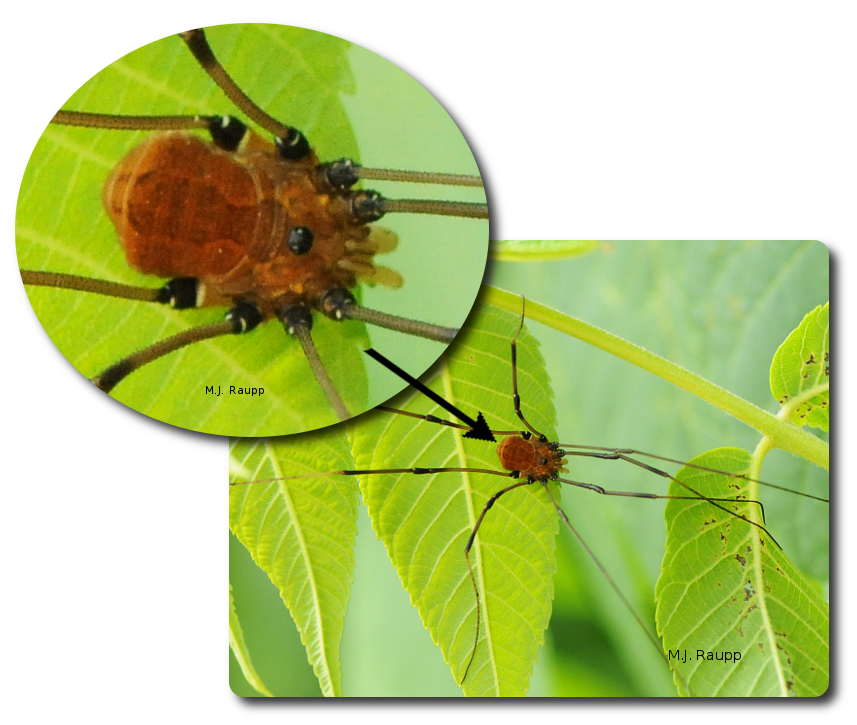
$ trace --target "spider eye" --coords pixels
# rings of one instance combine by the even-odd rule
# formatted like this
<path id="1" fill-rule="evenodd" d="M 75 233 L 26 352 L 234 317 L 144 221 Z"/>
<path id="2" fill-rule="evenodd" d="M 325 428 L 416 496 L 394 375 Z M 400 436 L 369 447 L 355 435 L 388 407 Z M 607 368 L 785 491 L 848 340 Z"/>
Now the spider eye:
<path id="1" fill-rule="evenodd" d="M 287 241 L 287 245 L 292 252 L 296 255 L 303 255 L 311 250 L 314 240 L 314 236 L 311 230 L 307 227 L 294 227 L 289 233 Z"/>
<path id="2" fill-rule="evenodd" d="M 542 458 L 541 461 L 541 465 L 543 465 L 543 466 L 548 464 L 548 460 L 546 458 Z"/>

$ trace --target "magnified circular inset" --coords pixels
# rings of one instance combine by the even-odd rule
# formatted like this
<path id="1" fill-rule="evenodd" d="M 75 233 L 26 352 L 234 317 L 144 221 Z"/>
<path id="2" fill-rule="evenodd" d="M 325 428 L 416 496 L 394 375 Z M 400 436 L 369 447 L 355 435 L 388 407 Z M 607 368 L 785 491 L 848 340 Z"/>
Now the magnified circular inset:
<path id="1" fill-rule="evenodd" d="M 63 105 L 39 141 L 28 164 L 18 200 L 16 234 L 22 278 L 37 316 L 57 347 L 80 372 L 115 399 L 151 417 L 191 430 L 234 436 L 270 436 L 308 431 L 346 419 L 386 401 L 406 383 L 363 352 L 371 347 L 415 377 L 425 371 L 446 348 L 471 309 L 483 275 L 488 247 L 487 205 L 473 154 L 451 117 L 419 83 L 381 57 L 338 38 L 305 29 L 272 25 L 228 25 L 174 35 L 127 54 L 91 79 Z"/>

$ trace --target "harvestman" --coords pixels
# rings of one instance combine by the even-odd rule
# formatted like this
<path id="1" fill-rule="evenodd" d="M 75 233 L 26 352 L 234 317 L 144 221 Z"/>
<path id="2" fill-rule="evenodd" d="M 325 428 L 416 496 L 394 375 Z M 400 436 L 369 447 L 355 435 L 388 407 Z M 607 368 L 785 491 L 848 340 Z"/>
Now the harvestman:
<path id="1" fill-rule="evenodd" d="M 419 467 L 405 468 L 349 470 L 288 476 L 244 482 L 232 482 L 230 486 L 337 475 L 348 476 L 379 474 L 407 474 L 422 475 L 449 472 L 487 474 L 521 480 L 494 493 L 484 505 L 467 540 L 464 553 L 476 600 L 476 629 L 473 647 L 461 683 L 466 679 L 478 648 L 481 619 L 481 598 L 470 557 L 472 547 L 487 513 L 500 497 L 518 488 L 536 483 L 541 484 L 562 520 L 597 566 L 612 588 L 663 658 L 667 659 L 660 643 L 572 524 L 557 502 L 548 484 L 554 482 L 570 485 L 605 495 L 652 499 L 705 501 L 733 517 L 740 519 L 762 531 L 779 547 L 775 539 L 764 525 L 728 508 L 723 503 L 758 504 L 764 523 L 764 507 L 760 501 L 743 498 L 708 498 L 667 472 L 631 457 L 636 455 L 756 483 L 827 503 L 826 499 L 743 476 L 632 449 L 620 449 L 553 442 L 529 423 L 522 411 L 517 378 L 517 340 L 523 328 L 525 314 L 522 303 L 521 322 L 510 344 L 514 412 L 527 429 L 520 431 L 493 430 L 494 435 L 505 436 L 497 446 L 497 453 L 502 470 L 460 467 L 428 468 Z M 612 460 L 622 460 L 677 483 L 694 495 L 678 496 L 608 490 L 600 486 L 561 477 L 566 472 L 567 455 Z M 471 427 L 435 417 L 397 409 L 381 405 L 378 410 L 423 420 L 427 422 L 467 431 Z"/>
<path id="2" fill-rule="evenodd" d="M 129 355 L 91 380 L 107 393 L 135 370 L 183 347 L 220 336 L 250 332 L 266 320 L 277 319 L 298 340 L 318 382 L 339 420 L 351 417 L 320 359 L 311 336 L 314 309 L 335 320 L 356 320 L 448 344 L 459 330 L 401 317 L 362 307 L 350 291 L 362 280 L 392 287 L 402 286 L 402 278 L 394 271 L 375 264 L 374 255 L 396 247 L 395 234 L 368 226 L 388 213 L 402 212 L 486 219 L 487 204 L 422 200 L 390 200 L 373 191 L 351 189 L 360 179 L 369 179 L 482 187 L 480 177 L 366 168 L 346 159 L 320 164 L 303 133 L 272 118 L 240 89 L 216 58 L 201 28 L 180 35 L 201 67 L 238 109 L 276 139 L 269 143 L 231 116 L 124 116 L 59 110 L 52 120 L 54 124 L 112 130 L 149 130 L 158 132 L 136 148 L 114 169 L 105 186 L 104 202 L 131 265 L 142 272 L 172 279 L 160 288 L 144 288 L 67 274 L 22 269 L 24 284 L 75 290 L 119 298 L 164 304 L 176 309 L 221 306 L 229 307 L 223 322 L 193 327 Z M 211 143 L 186 132 L 195 129 L 207 130 Z"/>

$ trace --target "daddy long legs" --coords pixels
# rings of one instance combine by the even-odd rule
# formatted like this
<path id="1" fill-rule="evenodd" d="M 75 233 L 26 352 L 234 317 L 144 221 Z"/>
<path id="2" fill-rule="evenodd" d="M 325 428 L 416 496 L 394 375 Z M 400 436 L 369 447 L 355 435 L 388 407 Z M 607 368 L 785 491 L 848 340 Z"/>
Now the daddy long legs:
<path id="1" fill-rule="evenodd" d="M 463 237 L 487 236 L 487 225 L 464 217 L 485 217 L 485 205 L 479 202 L 448 203 L 433 200 L 434 193 L 423 182 L 481 185 L 471 173 L 425 174 L 316 163 L 315 149 L 326 158 L 356 157 L 356 143 L 334 95 L 346 89 L 347 75 L 320 85 L 314 64 L 346 63 L 348 44 L 333 37 L 281 26 L 226 26 L 212 29 L 214 47 L 227 63 L 221 67 L 201 31 L 184 36 L 192 47 L 190 54 L 179 38 L 166 39 L 135 52 L 104 71 L 77 94 L 55 120 L 64 130 L 49 129 L 47 146 L 36 151 L 22 189 L 18 220 L 19 253 L 29 291 L 49 330 L 66 355 L 98 383 L 131 406 L 176 424 L 218 433 L 284 433 L 309 429 L 344 418 L 387 396 L 384 381 L 375 376 L 369 393 L 359 348 L 366 345 L 362 322 L 328 323 L 327 319 L 358 318 L 432 340 L 413 353 L 427 366 L 442 349 L 436 341 L 450 339 L 469 307 L 484 265 L 484 243 L 466 245 L 448 224 L 456 225 Z M 94 210 L 101 204 L 98 186 L 90 187 L 82 204 L 65 193 L 91 175 L 107 177 L 107 168 L 138 144 L 143 129 L 163 131 L 145 141 L 152 155 L 136 149 L 130 158 L 140 170 L 141 156 L 176 159 L 176 139 L 185 139 L 188 153 L 221 159 L 231 154 L 256 175 L 262 166 L 291 163 L 318 177 L 318 203 L 286 193 L 294 184 L 282 182 L 278 196 L 290 198 L 290 208 L 307 207 L 312 223 L 280 215 L 282 251 L 265 262 L 281 291 L 262 293 L 258 280 L 240 291 L 235 280 L 242 262 L 215 281 L 192 269 L 156 270 L 157 276 L 179 278 L 162 290 L 126 263 L 105 214 Z M 455 238 L 464 255 L 454 267 L 462 276 L 452 279 L 445 263 L 443 274 L 457 291 L 438 304 L 423 295 L 443 289 L 436 278 L 415 275 L 414 267 L 432 268 L 417 250 L 424 242 L 405 238 L 391 258 L 423 259 L 392 271 L 373 262 L 373 254 L 394 248 L 396 236 L 350 218 L 352 207 L 357 216 L 402 210 L 438 225 L 425 236 Z M 277 340 L 265 329 L 252 333 L 258 343 L 244 353 L 235 342 L 193 344 L 186 350 L 149 362 L 175 348 L 209 336 L 248 330 L 260 318 L 284 321 Z M 402 182 L 418 180 L 425 202 L 397 204 L 348 185 L 366 176 L 388 196 L 401 196 Z M 298 134 L 278 147 L 253 132 L 243 138 L 239 119 L 219 114 L 230 108 L 225 92 L 243 117 L 273 136 Z M 229 319 L 211 308 L 175 315 L 167 309 L 138 313 L 138 307 L 192 306 L 204 298 L 193 278 L 201 279 L 211 304 L 219 300 Z M 318 213 L 325 199 L 344 213 L 345 230 L 330 231 Z M 265 42 L 297 61 L 293 66 L 268 59 L 263 68 L 254 52 Z M 345 256 L 323 262 L 324 273 L 307 271 L 311 257 L 327 259 L 323 241 L 332 239 Z M 444 112 L 434 131 L 428 125 L 422 140 L 441 144 L 453 125 Z M 450 141 L 468 171 L 476 166 L 456 129 L 459 141 Z M 365 308 L 351 299 L 360 278 L 380 289 L 363 291 Z M 265 390 L 265 394 L 228 400 L 230 388 Z M 71 181 L 44 196 L 46 184 L 65 172 Z M 403 304 L 379 288 L 399 286 L 405 276 Z M 437 312 L 439 325 L 413 323 L 426 311 Z M 187 357 L 203 357 L 185 375 L 179 362 Z M 298 264 L 297 277 L 284 280 L 282 268 Z M 128 227 L 128 215 L 121 209 L 115 214 L 119 227 Z M 224 76 L 223 66 L 241 79 L 239 88 Z M 171 341 L 125 357 L 151 343 L 152 338 Z M 223 258 L 229 245 L 215 243 L 215 258 Z M 306 136 L 275 119 L 301 124 Z M 377 316 L 370 296 L 386 307 Z M 263 95 L 265 111 L 249 97 Z M 222 146 L 235 143 L 242 147 L 233 153 Z M 483 262 L 473 263 L 481 247 Z M 174 199 L 173 208 L 190 206 Z M 186 116 L 165 115 L 188 109 Z M 209 175 L 199 167 L 191 175 Z M 281 158 L 301 152 L 301 159 Z M 286 312 L 296 312 L 298 325 Z M 116 171 L 114 180 L 128 177 Z M 329 169 L 336 178 L 323 178 Z"/>
<path id="2" fill-rule="evenodd" d="M 474 667 L 464 680 L 465 691 L 471 694 L 526 692 L 527 667 L 517 674 L 521 681 L 488 686 L 492 659 L 510 643 L 504 637 L 511 624 L 502 611 L 514 599 L 522 597 L 521 588 L 507 581 L 519 564 L 536 573 L 534 589 L 541 589 L 547 608 L 539 616 L 549 616 L 553 564 L 545 553 L 552 548 L 558 517 L 545 488 L 523 484 L 498 498 L 475 537 L 475 569 L 479 592 L 486 592 L 478 610 L 474 605 L 476 593 L 461 553 L 471 536 L 479 516 L 492 495 L 502 488 L 497 463 L 491 444 L 466 443 L 491 450 L 467 454 L 468 468 L 494 471 L 484 474 L 485 482 L 474 471 L 437 471 L 449 467 L 446 458 L 460 456 L 454 445 L 450 453 L 440 441 L 457 429 L 424 418 L 426 407 L 417 399 L 409 402 L 405 415 L 390 415 L 388 410 L 363 418 L 355 428 L 356 468 L 343 469 L 338 475 L 353 476 L 360 470 L 362 489 L 377 533 L 381 536 L 416 606 L 458 679 L 463 677 L 472 654 L 477 611 L 485 611 Z M 508 361 L 508 346 L 513 334 L 508 316 L 497 328 L 502 312 L 482 313 L 486 327 L 472 332 L 452 358 L 450 375 L 438 374 L 455 381 L 467 376 L 462 369 L 482 369 L 483 377 L 470 381 L 470 387 L 504 389 L 503 400 L 510 409 L 510 367 L 508 362 L 502 372 L 494 373 L 490 363 L 502 354 Z M 332 468 L 300 481 L 233 487 L 233 530 L 241 537 L 255 531 L 250 521 L 254 507 L 274 505 L 277 485 L 342 487 L 345 483 L 324 483 Z M 520 368 L 524 383 L 522 410 L 536 430 L 549 430 L 542 404 L 528 411 L 527 400 L 537 396 L 541 380 L 533 376 L 533 352 L 527 348 Z M 519 651 L 537 651 L 540 631 L 535 625 L 525 641 L 520 627 L 514 638 Z M 476 357 L 477 337 L 488 337 L 494 345 L 485 358 Z M 497 392 L 492 403 L 478 403 L 493 416 L 498 415 Z M 400 463 L 390 474 L 381 473 L 379 462 Z M 474 502 L 468 513 L 455 512 L 469 496 Z M 306 466 L 306 459 L 288 464 L 290 471 Z M 520 607 L 531 615 L 539 609 L 530 599 L 531 608 Z M 272 469 L 255 469 L 259 457 L 252 457 L 251 471 Z M 505 378 L 505 386 L 492 378 L 497 374 Z M 443 466 L 429 468 L 429 461 L 439 461 Z M 469 642 L 464 642 L 463 630 L 470 630 Z M 508 662 L 500 662 L 499 670 L 509 670 Z M 462 393 L 461 385 L 456 385 L 456 400 Z M 258 498 L 250 491 L 259 485 Z M 614 457 L 617 452 L 597 451 Z M 324 471 L 324 466 L 318 463 L 314 469 Z M 274 466 L 279 475 L 287 472 Z"/>

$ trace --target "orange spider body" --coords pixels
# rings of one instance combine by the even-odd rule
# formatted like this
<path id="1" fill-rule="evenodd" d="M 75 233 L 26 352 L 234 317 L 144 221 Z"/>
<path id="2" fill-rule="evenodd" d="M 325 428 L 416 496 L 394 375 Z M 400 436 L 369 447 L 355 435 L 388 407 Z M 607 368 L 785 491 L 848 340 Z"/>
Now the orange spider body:
<path id="1" fill-rule="evenodd" d="M 531 477 L 538 480 L 567 471 L 563 467 L 565 460 L 555 446 L 545 441 L 541 441 L 535 438 L 526 439 L 521 436 L 508 436 L 498 444 L 497 453 L 502 467 L 506 470 L 520 472 L 520 477 L 525 478 Z"/>
<path id="2" fill-rule="evenodd" d="M 266 319 L 274 317 L 276 309 L 300 302 L 311 308 L 332 288 L 354 289 L 360 279 L 396 287 L 403 282 L 397 273 L 373 264 L 374 254 L 394 249 L 397 240 L 391 232 L 354 221 L 347 198 L 325 188 L 317 172 L 318 160 L 313 152 L 296 162 L 278 157 L 273 145 L 252 132 L 236 152 L 226 151 L 188 132 L 156 133 L 129 153 L 110 174 L 103 192 L 104 205 L 116 228 L 130 265 L 144 273 L 165 277 L 196 277 L 203 285 L 201 306 L 230 305 L 245 298 L 255 302 Z M 289 232 L 297 227 L 312 230 L 313 240 L 309 251 L 296 253 L 287 244 Z"/>

